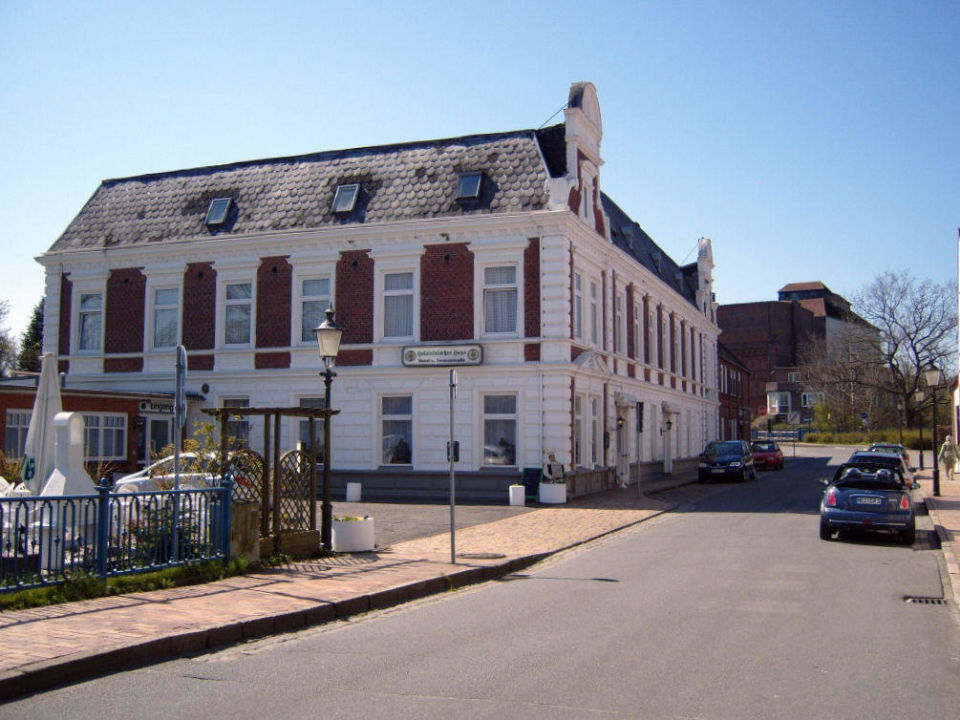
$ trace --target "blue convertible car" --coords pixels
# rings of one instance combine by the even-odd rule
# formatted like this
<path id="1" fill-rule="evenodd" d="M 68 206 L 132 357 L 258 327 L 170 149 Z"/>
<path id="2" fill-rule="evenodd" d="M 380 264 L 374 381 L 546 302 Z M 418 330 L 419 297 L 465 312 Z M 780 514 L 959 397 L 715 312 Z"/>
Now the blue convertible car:
<path id="1" fill-rule="evenodd" d="M 857 463 L 852 465 L 845 464 L 840 466 L 832 482 L 828 484 L 821 503 L 820 522 L 820 538 L 829 541 L 835 531 L 849 529 L 894 532 L 904 543 L 913 544 L 915 537 L 915 511 L 908 487 L 902 474 L 888 468 Z"/>

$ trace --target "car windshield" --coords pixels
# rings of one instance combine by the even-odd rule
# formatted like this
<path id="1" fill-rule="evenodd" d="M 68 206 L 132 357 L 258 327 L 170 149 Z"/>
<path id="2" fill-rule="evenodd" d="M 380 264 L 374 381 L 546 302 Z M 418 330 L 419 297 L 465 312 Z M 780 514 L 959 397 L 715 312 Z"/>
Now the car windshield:
<path id="1" fill-rule="evenodd" d="M 893 467 L 897 467 L 901 462 L 901 458 L 897 455 L 890 454 L 877 451 L 868 453 L 856 453 L 850 456 L 849 462 L 862 462 L 887 465 Z"/>
<path id="2" fill-rule="evenodd" d="M 741 453 L 741 442 L 733 441 L 728 442 L 720 442 L 712 443 L 707 447 L 705 455 L 728 455 Z"/>
<path id="3" fill-rule="evenodd" d="M 751 449 L 756 452 L 772 452 L 776 450 L 776 445 L 771 442 L 757 442 L 752 444 Z"/>

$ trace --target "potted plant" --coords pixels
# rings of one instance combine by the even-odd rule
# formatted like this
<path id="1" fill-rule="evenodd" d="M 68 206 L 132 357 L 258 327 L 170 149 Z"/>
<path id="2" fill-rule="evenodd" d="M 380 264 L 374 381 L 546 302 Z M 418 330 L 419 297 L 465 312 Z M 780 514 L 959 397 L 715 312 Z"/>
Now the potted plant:
<path id="1" fill-rule="evenodd" d="M 566 493 L 567 487 L 562 463 L 557 462 L 555 454 L 551 452 L 547 456 L 547 460 L 543 467 L 538 490 L 538 499 L 541 504 L 558 504 L 565 503 L 567 499 Z"/>
<path id="2" fill-rule="evenodd" d="M 375 546 L 374 539 L 374 520 L 369 516 L 359 517 L 349 516 L 334 516 L 332 527 L 332 543 L 334 552 L 364 552 L 373 551 Z"/>

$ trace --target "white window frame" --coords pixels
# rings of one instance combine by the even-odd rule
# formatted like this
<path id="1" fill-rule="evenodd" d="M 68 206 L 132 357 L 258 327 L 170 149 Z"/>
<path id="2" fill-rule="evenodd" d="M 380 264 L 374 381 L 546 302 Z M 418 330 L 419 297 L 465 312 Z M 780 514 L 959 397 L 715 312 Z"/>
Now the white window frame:
<path id="1" fill-rule="evenodd" d="M 256 282 L 252 279 L 243 279 L 227 279 L 221 283 L 221 290 L 222 298 L 218 305 L 221 309 L 222 317 L 221 321 L 223 330 L 221 346 L 241 348 L 251 347 L 254 343 L 256 324 Z M 228 312 L 231 307 L 249 306 L 249 323 L 247 329 L 247 340 L 239 342 L 230 342 L 227 336 L 228 328 Z M 251 295 L 247 298 L 233 299 L 228 298 L 230 286 L 249 286 Z"/>
<path id="2" fill-rule="evenodd" d="M 3 448 L 5 456 L 9 461 L 16 461 L 22 458 L 25 446 L 27 434 L 32 413 L 32 409 L 22 409 L 8 408 L 6 411 L 4 444 Z M 7 442 L 12 429 L 16 432 L 15 448 Z"/>
<path id="3" fill-rule="evenodd" d="M 77 298 L 76 325 L 76 340 L 74 346 L 78 354 L 97 354 L 103 351 L 106 298 L 105 293 L 101 290 L 88 290 L 84 289 L 76 293 Z M 91 317 L 95 315 L 99 316 L 99 324 L 97 341 L 95 347 L 83 347 L 83 329 L 85 317 Z M 99 296 L 100 300 L 100 308 L 96 310 L 84 310 L 82 305 L 84 297 Z"/>
<path id="4" fill-rule="evenodd" d="M 583 411 L 586 400 L 586 396 L 582 394 L 576 394 L 574 397 L 574 433 L 573 464 L 577 467 L 583 467 L 583 456 L 584 424 Z"/>
<path id="5" fill-rule="evenodd" d="M 127 457 L 128 431 L 128 418 L 125 413 L 93 412 L 83 412 L 84 424 L 84 457 L 87 462 L 125 461 Z M 114 454 L 104 454 L 104 439 L 108 432 L 112 435 L 114 448 Z M 91 439 L 95 434 L 97 438 L 97 454 L 90 454 Z M 120 424 L 107 424 L 106 420 L 120 421 Z M 118 443 L 121 454 L 116 452 Z M 118 435 L 120 439 L 119 444 L 117 440 Z M 92 422 L 95 418 L 96 422 Z"/>
<path id="6" fill-rule="evenodd" d="M 627 355 L 627 333 L 626 296 L 622 293 L 617 293 L 614 300 L 615 325 L 614 332 L 614 347 L 615 353 L 622 355 Z"/>
<path id="7" fill-rule="evenodd" d="M 633 307 L 634 343 L 634 359 L 639 362 L 643 361 L 643 351 L 645 339 L 643 331 L 643 317 L 642 304 L 634 302 Z"/>
<path id="8" fill-rule="evenodd" d="M 657 330 L 656 309 L 648 310 L 647 340 L 649 348 L 649 355 L 650 359 L 648 364 L 652 367 L 656 367 L 658 355 Z"/>
<path id="9" fill-rule="evenodd" d="M 147 338 L 149 342 L 149 346 L 152 351 L 166 352 L 175 349 L 180 343 L 181 336 L 182 292 L 180 284 L 164 283 L 148 283 L 147 296 L 148 301 L 147 324 Z M 171 345 L 156 345 L 156 319 L 158 311 L 175 309 L 176 327 L 175 336 Z M 175 290 L 177 298 L 176 304 L 170 304 L 158 305 L 156 301 L 157 292 Z"/>
<path id="10" fill-rule="evenodd" d="M 591 425 L 590 440 L 590 452 L 591 466 L 595 467 L 600 464 L 602 443 L 601 432 L 601 423 L 600 396 L 592 396 L 589 398 L 590 410 L 590 421 Z"/>
<path id="11" fill-rule="evenodd" d="M 801 406 L 804 408 L 813 408 L 818 404 L 824 402 L 825 394 L 821 392 L 805 392 L 801 394 Z"/>
<path id="12" fill-rule="evenodd" d="M 520 283 L 522 275 L 522 267 L 517 263 L 504 262 L 486 264 L 480 268 L 480 278 L 481 282 L 480 293 L 481 298 L 480 311 L 480 320 L 482 324 L 484 336 L 505 337 L 518 337 L 523 321 Z M 497 330 L 490 330 L 487 326 L 487 297 L 489 292 L 498 294 L 513 292 L 514 300 L 514 325 L 513 329 Z M 509 283 L 487 283 L 487 271 L 496 269 L 513 269 L 513 281 Z"/>
<path id="13" fill-rule="evenodd" d="M 323 463 L 325 456 L 323 422 L 323 418 L 314 418 L 314 425 L 316 437 L 317 462 Z M 304 436 L 309 434 L 309 418 L 296 418 L 297 422 L 293 429 L 298 443 L 304 443 L 303 452 L 309 452 L 309 438 L 304 441 Z M 325 397 L 313 394 L 299 397 L 296 402 L 298 407 L 305 408 L 322 409 L 325 405 Z"/>
<path id="14" fill-rule="evenodd" d="M 417 301 L 416 294 L 417 279 L 415 271 L 410 269 L 392 270 L 383 272 L 381 278 L 384 287 L 380 296 L 383 300 L 381 305 L 380 334 L 382 339 L 389 342 L 414 339 L 416 330 Z M 410 315 L 409 319 L 410 333 L 404 334 L 387 334 L 387 298 L 398 298 L 410 297 Z M 391 290 L 386 288 L 388 276 L 410 276 L 410 286 Z"/>
<path id="15" fill-rule="evenodd" d="M 249 447 L 251 426 L 249 416 L 238 416 L 241 418 L 237 420 L 228 417 L 227 424 L 227 431 L 228 435 L 240 440 L 239 447 Z M 220 399 L 220 408 L 245 408 L 250 407 L 250 400 L 249 396 L 226 396 Z"/>
<path id="16" fill-rule="evenodd" d="M 791 394 L 788 392 L 771 392 L 767 394 L 767 408 L 768 414 L 786 414 L 791 412 Z M 786 399 L 786 406 L 784 409 L 781 402 Z"/>
<path id="17" fill-rule="evenodd" d="M 380 252 L 371 254 L 376 270 L 374 277 L 374 296 L 377 300 L 374 305 L 374 341 L 378 343 L 402 343 L 416 341 L 420 334 L 420 323 L 421 283 L 419 258 L 411 255 L 409 251 L 405 250 L 401 253 L 395 252 Z M 413 282 L 412 335 L 405 337 L 384 337 L 384 311 L 385 275 L 412 272 Z M 331 293 L 335 293 L 335 279 L 331 276 Z"/>
<path id="18" fill-rule="evenodd" d="M 599 301 L 599 285 L 597 279 L 591 279 L 590 282 L 590 337 L 591 343 L 595 346 L 599 346 L 601 337 L 600 328 Z"/>
<path id="19" fill-rule="evenodd" d="M 414 452 L 415 437 L 414 432 L 415 426 L 414 422 L 415 414 L 415 399 L 413 395 L 408 393 L 386 393 L 378 396 L 377 401 L 379 424 L 377 452 L 377 465 L 384 467 L 412 467 L 415 461 Z M 387 462 L 385 456 L 384 441 L 390 434 L 384 432 L 384 424 L 388 421 L 409 423 L 409 441 L 406 441 L 410 454 L 410 459 L 409 463 L 397 462 Z M 409 398 L 410 408 L 410 413 L 398 413 L 384 414 L 384 400 L 392 398 Z"/>
<path id="20" fill-rule="evenodd" d="M 579 273 L 575 271 L 574 276 L 573 318 L 573 337 L 579 340 L 583 340 L 583 276 Z"/>
<path id="21" fill-rule="evenodd" d="M 323 306 L 320 317 L 315 327 L 322 323 L 325 318 L 324 311 L 332 305 L 333 279 L 330 274 L 305 274 L 296 276 L 296 324 L 293 337 L 298 338 L 297 344 L 304 346 L 316 346 L 316 336 L 311 332 L 309 338 L 303 338 L 305 316 L 304 307 L 306 302 L 320 302 Z M 304 289 L 304 283 L 312 281 L 323 281 L 327 282 L 328 291 L 326 295 L 306 295 Z"/>
<path id="22" fill-rule="evenodd" d="M 482 445 L 480 460 L 481 467 L 517 467 L 519 458 L 520 426 L 519 418 L 520 398 L 517 392 L 483 392 L 480 399 L 481 421 L 480 426 Z M 486 432 L 486 425 L 488 421 L 513 422 L 513 463 L 488 462 L 486 448 L 489 444 Z M 486 405 L 487 398 L 509 398 L 514 399 L 514 409 L 512 413 L 505 413 L 487 412 Z"/>

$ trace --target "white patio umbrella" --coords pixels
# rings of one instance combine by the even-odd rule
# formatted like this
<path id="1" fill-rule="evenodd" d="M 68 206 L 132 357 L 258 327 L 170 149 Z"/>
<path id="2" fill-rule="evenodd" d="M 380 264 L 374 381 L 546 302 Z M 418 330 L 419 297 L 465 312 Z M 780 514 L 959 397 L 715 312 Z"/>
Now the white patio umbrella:
<path id="1" fill-rule="evenodd" d="M 51 353 L 44 353 L 42 360 L 42 368 L 34 406 L 29 423 L 21 467 L 20 478 L 31 494 L 37 495 L 55 468 L 55 447 L 54 418 L 62 409 L 61 397 L 58 379 L 56 356 Z"/>

